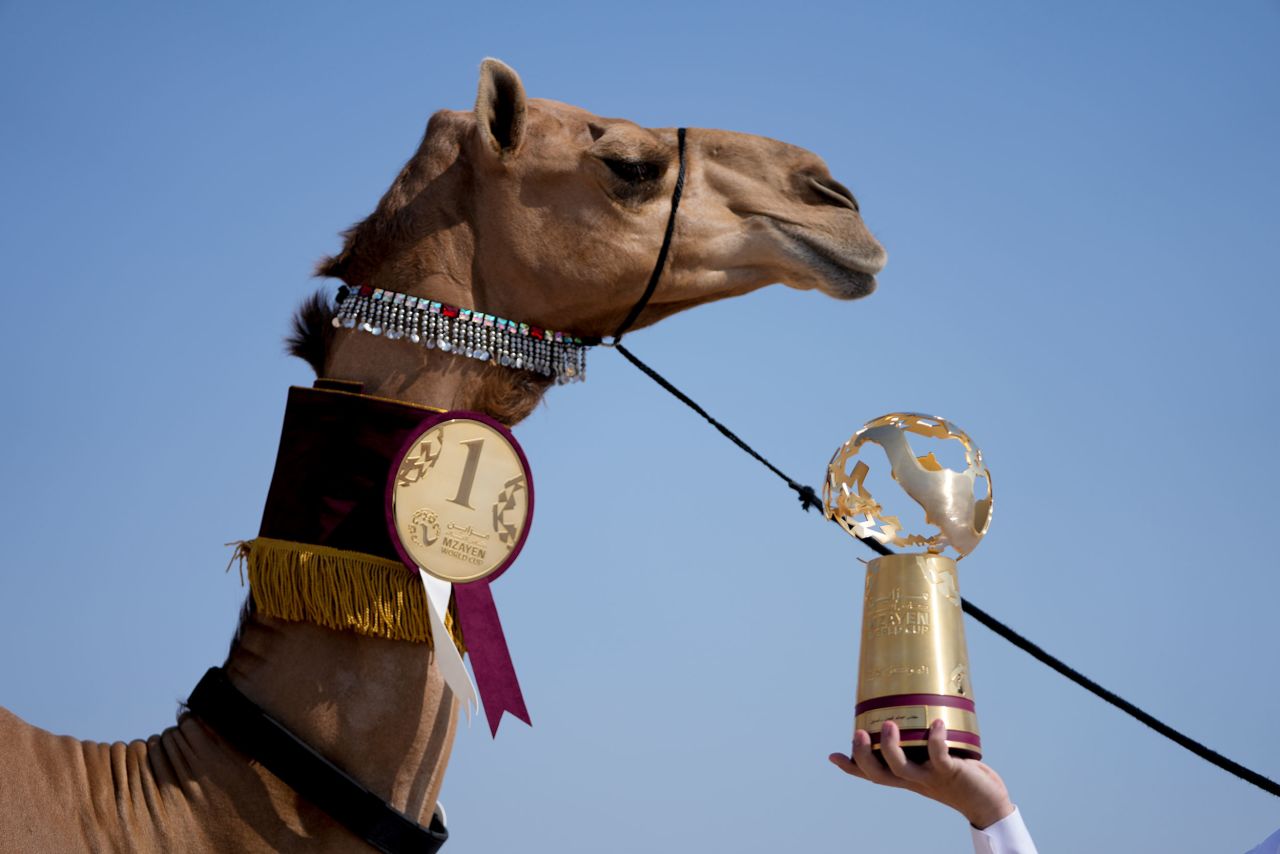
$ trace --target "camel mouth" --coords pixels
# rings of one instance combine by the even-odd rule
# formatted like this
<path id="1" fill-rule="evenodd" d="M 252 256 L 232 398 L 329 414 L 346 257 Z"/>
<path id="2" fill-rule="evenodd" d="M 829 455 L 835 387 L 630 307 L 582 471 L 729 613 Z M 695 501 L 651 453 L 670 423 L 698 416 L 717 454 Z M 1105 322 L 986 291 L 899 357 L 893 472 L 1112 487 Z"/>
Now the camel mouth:
<path id="1" fill-rule="evenodd" d="M 795 257 L 813 270 L 818 279 L 815 287 L 834 298 L 845 300 L 858 299 L 872 294 L 877 288 L 876 274 L 885 266 L 886 253 L 879 244 L 846 246 L 837 245 L 824 235 L 815 234 L 808 230 L 784 224 L 780 228 L 788 237 Z"/>
<path id="2" fill-rule="evenodd" d="M 874 292 L 878 285 L 876 277 L 872 275 L 856 271 L 846 271 L 844 275 L 844 287 L 836 292 L 824 289 L 826 293 L 837 298 L 850 300 L 857 299 L 867 296 Z"/>

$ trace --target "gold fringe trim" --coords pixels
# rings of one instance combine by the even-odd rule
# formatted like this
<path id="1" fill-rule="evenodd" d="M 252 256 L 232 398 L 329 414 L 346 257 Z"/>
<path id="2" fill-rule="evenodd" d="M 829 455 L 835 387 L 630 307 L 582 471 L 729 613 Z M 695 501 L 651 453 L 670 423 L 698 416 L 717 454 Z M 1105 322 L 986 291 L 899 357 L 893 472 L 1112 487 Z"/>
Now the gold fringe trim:
<path id="1" fill-rule="evenodd" d="M 232 561 L 240 560 L 242 573 L 247 563 L 251 594 L 256 608 L 266 615 L 289 621 L 308 621 L 332 629 L 353 631 L 366 636 L 431 643 L 428 605 L 422 583 L 402 563 L 360 553 L 262 537 L 237 544 Z M 444 623 L 460 653 L 466 651 L 452 601 Z"/>

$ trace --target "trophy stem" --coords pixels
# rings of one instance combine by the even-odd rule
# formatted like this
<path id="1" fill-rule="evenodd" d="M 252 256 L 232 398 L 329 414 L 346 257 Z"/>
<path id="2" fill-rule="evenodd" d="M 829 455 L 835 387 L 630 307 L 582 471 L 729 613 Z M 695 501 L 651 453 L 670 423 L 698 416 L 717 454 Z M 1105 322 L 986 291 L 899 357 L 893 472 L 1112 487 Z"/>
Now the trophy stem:
<path id="1" fill-rule="evenodd" d="M 948 749 L 953 755 L 981 758 L 981 743 L 971 683 L 955 560 L 937 554 L 898 554 L 880 557 L 867 564 L 855 726 L 870 733 L 874 750 L 879 751 L 883 722 L 893 720 L 900 730 L 902 747 L 913 761 L 925 760 L 929 725 L 939 718 L 946 724 Z"/>

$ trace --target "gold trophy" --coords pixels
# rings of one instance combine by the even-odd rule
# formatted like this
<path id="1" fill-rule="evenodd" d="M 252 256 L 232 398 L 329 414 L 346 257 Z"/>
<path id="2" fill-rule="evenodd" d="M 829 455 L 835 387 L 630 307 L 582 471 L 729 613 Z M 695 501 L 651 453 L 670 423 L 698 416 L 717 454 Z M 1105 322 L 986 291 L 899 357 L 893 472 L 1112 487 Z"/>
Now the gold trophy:
<path id="1" fill-rule="evenodd" d="M 964 633 L 956 563 L 975 548 L 990 526 L 992 504 L 991 481 L 980 451 L 963 431 L 941 418 L 911 413 L 893 413 L 870 421 L 837 450 L 829 464 L 823 490 L 825 513 L 856 537 L 873 539 L 887 546 L 924 551 L 881 556 L 868 563 L 865 583 L 855 727 L 870 732 L 873 749 L 879 751 L 882 725 L 891 719 L 898 725 L 906 754 L 916 762 L 927 758 L 927 733 L 932 720 L 943 719 L 950 753 L 980 759 L 981 747 Z M 900 516 L 888 515 L 865 484 L 873 469 L 857 455 L 870 443 L 879 446 L 887 457 L 893 479 L 924 511 L 924 522 L 938 530 L 930 535 L 905 532 Z M 912 444 L 958 442 L 963 450 L 964 470 L 945 467 L 932 450 L 918 455 Z"/>

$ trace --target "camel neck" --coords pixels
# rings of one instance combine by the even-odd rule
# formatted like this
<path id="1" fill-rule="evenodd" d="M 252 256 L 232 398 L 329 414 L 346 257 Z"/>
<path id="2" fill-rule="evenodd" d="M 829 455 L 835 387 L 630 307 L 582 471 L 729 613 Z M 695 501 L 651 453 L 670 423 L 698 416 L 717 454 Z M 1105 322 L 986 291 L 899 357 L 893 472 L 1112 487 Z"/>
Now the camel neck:
<path id="1" fill-rule="evenodd" d="M 327 374 L 331 377 L 361 382 L 365 394 L 443 410 L 470 409 L 476 401 L 480 387 L 487 379 L 483 364 L 459 356 L 426 349 L 409 341 L 393 341 L 368 335 L 356 330 L 336 332 Z"/>
<path id="2" fill-rule="evenodd" d="M 304 622 L 286 622 L 255 613 L 248 616 L 225 667 L 232 683 L 244 694 L 320 753 L 407 816 L 426 825 L 434 809 L 454 737 L 456 720 L 453 697 L 443 681 L 425 644 L 376 638 L 326 629 Z"/>
<path id="3" fill-rule="evenodd" d="M 255 704 L 368 789 L 412 819 L 430 818 L 453 737 L 454 702 L 425 643 L 359 634 L 342 618 L 324 625 L 349 626 L 352 630 L 323 627 L 311 622 L 276 619 L 263 602 L 247 612 L 225 668 L 231 683 Z M 281 449 L 263 513 L 259 536 L 354 552 L 387 562 L 396 560 L 383 514 L 383 478 L 369 475 L 391 465 L 390 459 L 430 410 L 341 389 L 291 389 L 281 434 Z"/>
<path id="4" fill-rule="evenodd" d="M 483 412 L 510 426 L 523 419 L 534 409 L 551 382 L 549 378 L 421 346 L 406 339 L 390 340 L 355 329 L 335 330 L 326 361 L 326 377 L 362 383 L 365 394 L 443 410 L 466 410 Z"/>

